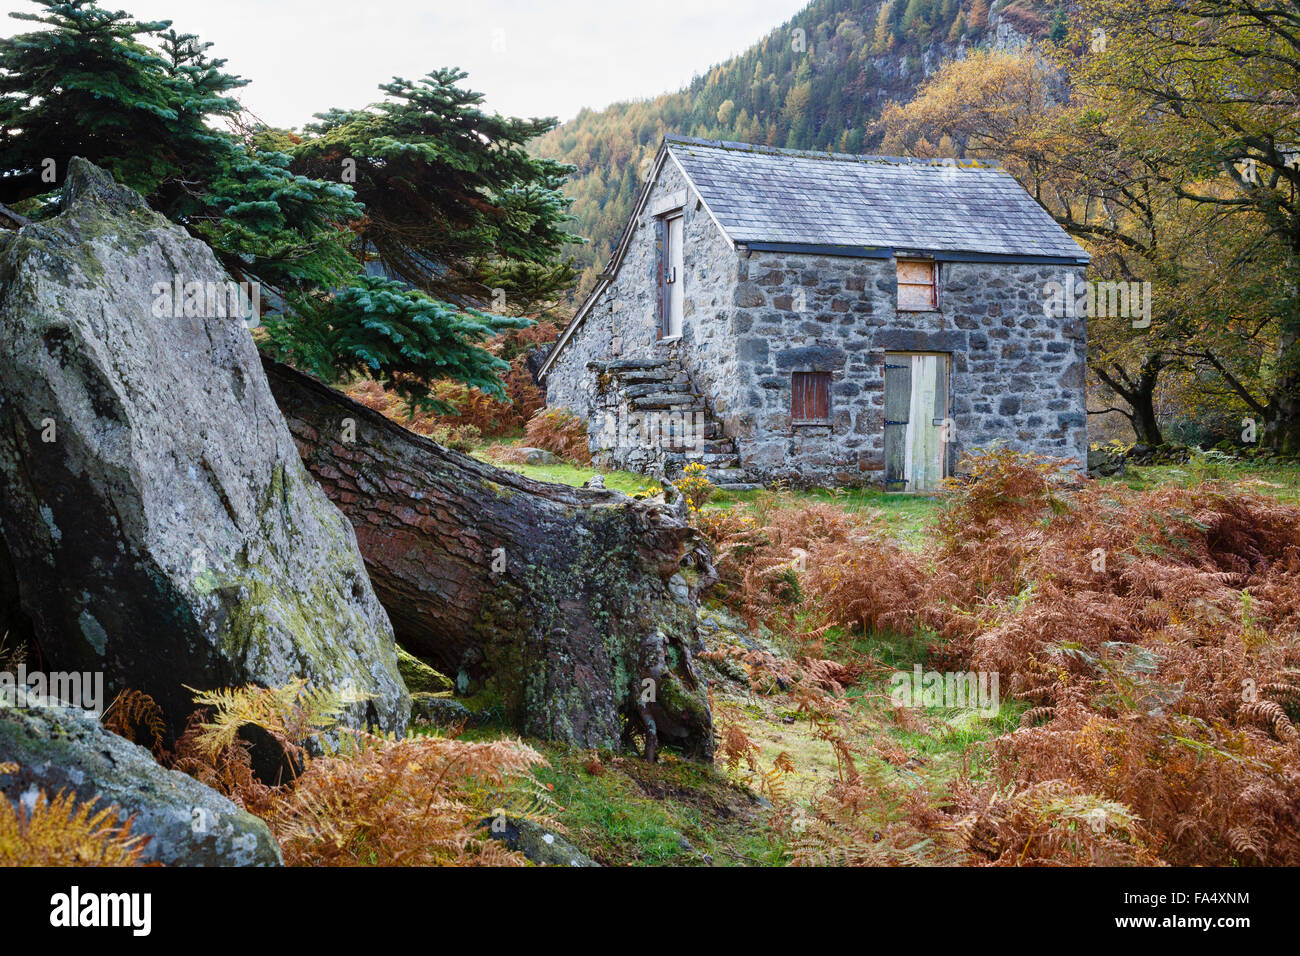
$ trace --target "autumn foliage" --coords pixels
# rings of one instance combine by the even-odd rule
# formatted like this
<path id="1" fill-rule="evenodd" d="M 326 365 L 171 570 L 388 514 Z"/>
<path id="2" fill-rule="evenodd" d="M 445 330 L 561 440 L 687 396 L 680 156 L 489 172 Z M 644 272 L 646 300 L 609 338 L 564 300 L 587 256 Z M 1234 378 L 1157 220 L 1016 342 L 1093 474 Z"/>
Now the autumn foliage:
<path id="1" fill-rule="evenodd" d="M 528 446 L 549 450 L 566 461 L 581 465 L 590 464 L 591 460 L 587 424 L 581 417 L 566 409 L 542 408 L 535 412 L 528 421 L 525 430 L 525 441 Z"/>
<path id="2" fill-rule="evenodd" d="M 43 790 L 37 794 L 31 807 L 0 798 L 0 866 L 136 866 L 150 837 L 131 834 L 132 820 L 120 821 L 118 807 L 77 800 L 75 794 L 65 791 L 51 798 Z M 16 765 L 0 763 L 0 775 L 16 769 Z"/>
<path id="3" fill-rule="evenodd" d="M 896 786 L 867 788 L 878 802 L 892 792 L 909 834 L 931 836 L 972 863 L 1243 865 L 1300 863 L 1300 584 L 1300 510 L 1242 486 L 1211 483 L 1138 492 L 1086 482 L 1050 463 L 1002 449 L 973 459 L 969 477 L 949 488 L 930 543 L 920 550 L 904 548 L 865 516 L 825 506 L 773 507 L 748 523 L 734 516 L 704 525 L 715 538 L 725 600 L 820 654 L 826 629 L 928 635 L 931 664 L 1000 674 L 1002 691 L 1019 703 L 1021 727 L 991 741 L 992 779 L 962 779 L 945 795 L 899 794 Z M 821 809 L 822 850 L 845 862 L 856 860 L 829 823 L 862 795 L 868 771 L 857 770 L 824 797 Z M 805 551 L 805 572 L 792 570 L 791 549 Z"/>
<path id="4" fill-rule="evenodd" d="M 560 332 L 555 322 L 543 321 L 522 329 L 512 330 L 489 340 L 487 350 L 509 362 L 511 368 L 502 375 L 508 401 L 501 401 L 477 389 L 451 379 L 434 382 L 430 388 L 430 398 L 444 409 L 440 411 L 411 407 L 393 390 L 375 379 L 362 379 L 351 384 L 345 391 L 349 397 L 383 414 L 409 429 L 457 450 L 468 451 L 488 440 L 518 436 L 535 413 L 544 406 L 543 395 L 527 366 L 527 354 L 531 349 L 552 343 Z"/>
<path id="5" fill-rule="evenodd" d="M 547 820 L 548 793 L 531 779 L 530 769 L 545 761 L 535 750 L 513 739 L 471 744 L 449 737 L 413 737 L 394 741 L 336 725 L 345 701 L 329 691 L 311 689 L 300 679 L 278 688 L 245 687 L 221 689 L 195 695 L 200 706 L 178 746 L 173 768 L 186 771 L 267 821 L 289 865 L 332 866 L 385 865 L 524 865 L 525 858 L 490 839 L 482 824 L 487 817 L 502 813 Z M 246 729 L 254 726 L 279 746 L 295 772 L 270 784 L 254 775 Z"/>

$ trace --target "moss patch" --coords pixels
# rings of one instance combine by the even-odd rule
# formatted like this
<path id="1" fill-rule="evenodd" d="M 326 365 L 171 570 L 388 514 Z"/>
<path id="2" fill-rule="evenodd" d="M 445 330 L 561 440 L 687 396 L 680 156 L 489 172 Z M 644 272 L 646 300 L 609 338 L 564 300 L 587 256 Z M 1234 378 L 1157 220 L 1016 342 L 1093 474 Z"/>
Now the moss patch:
<path id="1" fill-rule="evenodd" d="M 454 685 L 452 680 L 406 651 L 402 647 L 396 646 L 399 673 L 411 694 L 420 693 L 438 694 L 451 691 Z"/>

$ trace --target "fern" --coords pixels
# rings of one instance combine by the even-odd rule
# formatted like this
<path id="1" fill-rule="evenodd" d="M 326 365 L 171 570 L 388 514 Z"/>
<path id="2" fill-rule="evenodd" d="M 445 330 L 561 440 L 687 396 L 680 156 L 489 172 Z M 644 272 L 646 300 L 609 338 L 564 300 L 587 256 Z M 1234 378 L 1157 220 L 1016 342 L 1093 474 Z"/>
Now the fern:
<path id="1" fill-rule="evenodd" d="M 512 786 L 531 779 L 529 769 L 545 761 L 535 750 L 513 740 L 472 743 L 436 737 L 389 741 L 357 734 L 358 745 L 346 755 L 314 759 L 268 817 L 289 864 L 319 866 L 394 865 L 524 865 L 524 858 L 491 839 L 479 823 L 500 812 L 529 816 L 554 827 L 545 811 L 554 807 L 544 789 L 534 783 L 519 790 Z"/>
<path id="2" fill-rule="evenodd" d="M 194 691 L 196 704 L 213 709 L 212 717 L 203 724 L 193 743 L 201 755 L 214 759 L 235 745 L 241 728 L 251 725 L 264 729 L 284 750 L 287 755 L 300 761 L 306 739 L 336 728 L 348 705 L 359 698 L 348 698 L 339 692 L 324 688 L 310 689 L 306 679 L 298 678 L 282 686 L 269 688 L 257 687 L 223 688 L 210 691 Z"/>
<path id="3" fill-rule="evenodd" d="M 119 810 L 113 805 L 94 811 L 94 801 L 78 802 L 74 793 L 63 791 L 50 800 L 44 791 L 40 791 L 30 812 L 22 805 L 0 798 L 0 866 L 136 866 L 150 837 L 130 834 L 133 818 L 119 824 Z M 0 764 L 0 774 L 16 772 L 17 764 Z"/>
<path id="4" fill-rule="evenodd" d="M 118 694 L 101 716 L 101 724 L 108 730 L 137 743 L 148 746 L 155 756 L 161 758 L 165 757 L 165 746 L 168 730 L 161 708 L 150 695 L 128 688 Z"/>
<path id="5" fill-rule="evenodd" d="M 537 752 L 515 741 L 465 743 L 450 737 L 422 737 L 403 740 L 337 727 L 348 701 L 335 692 L 308 689 L 305 681 L 296 680 L 277 688 L 245 687 L 196 692 L 197 710 L 177 746 L 173 766 L 214 787 L 269 823 L 290 865 L 521 865 L 526 860 L 492 839 L 479 825 L 484 818 L 504 813 L 562 830 L 551 817 L 556 808 L 549 791 L 529 771 L 544 760 Z M 298 775 L 274 787 L 260 782 L 252 772 L 249 745 L 238 733 L 249 724 L 262 728 L 301 766 Z M 329 732 L 312 754 L 306 742 Z"/>

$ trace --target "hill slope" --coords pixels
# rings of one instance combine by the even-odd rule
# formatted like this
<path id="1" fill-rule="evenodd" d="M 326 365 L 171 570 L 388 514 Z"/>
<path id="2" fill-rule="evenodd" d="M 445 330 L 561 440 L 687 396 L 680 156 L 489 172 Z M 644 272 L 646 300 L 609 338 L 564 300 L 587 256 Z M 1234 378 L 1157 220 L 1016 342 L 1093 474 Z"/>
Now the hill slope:
<path id="1" fill-rule="evenodd" d="M 909 99 L 927 75 L 975 45 L 1015 46 L 1064 31 L 1064 12 L 1060 0 L 995 0 L 990 11 L 989 0 L 816 0 L 744 53 L 709 69 L 685 89 L 649 99 L 615 104 L 601 111 L 584 110 L 576 118 L 533 142 L 537 154 L 573 164 L 578 168 L 567 192 L 574 197 L 574 231 L 592 240 L 576 254 L 581 274 L 579 292 L 587 291 L 607 259 L 625 222 L 650 159 L 663 134 L 674 133 L 794 148 L 869 153 L 879 141 L 872 127 L 886 102 Z"/>

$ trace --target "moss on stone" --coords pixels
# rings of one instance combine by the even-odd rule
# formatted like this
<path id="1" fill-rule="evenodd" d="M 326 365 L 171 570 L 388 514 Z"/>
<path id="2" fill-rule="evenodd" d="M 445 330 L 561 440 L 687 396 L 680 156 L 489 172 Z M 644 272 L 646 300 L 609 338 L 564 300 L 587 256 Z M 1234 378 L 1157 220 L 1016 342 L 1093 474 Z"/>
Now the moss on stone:
<path id="1" fill-rule="evenodd" d="M 398 670 L 409 691 L 413 694 L 418 693 L 437 694 L 451 692 L 454 686 L 452 680 L 397 645 L 396 647 Z"/>

